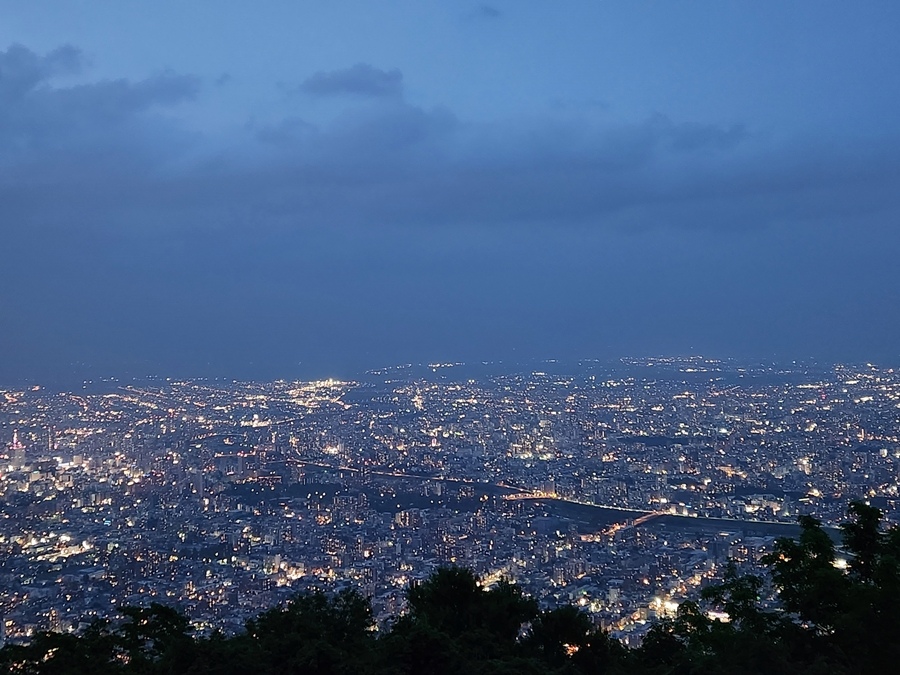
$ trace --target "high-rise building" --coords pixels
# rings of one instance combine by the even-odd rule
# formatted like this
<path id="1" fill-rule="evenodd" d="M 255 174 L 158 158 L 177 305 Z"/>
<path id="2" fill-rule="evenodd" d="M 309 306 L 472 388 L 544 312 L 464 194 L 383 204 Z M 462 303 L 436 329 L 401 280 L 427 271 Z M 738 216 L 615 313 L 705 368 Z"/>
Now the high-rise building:
<path id="1" fill-rule="evenodd" d="M 13 438 L 8 448 L 8 454 L 10 461 L 10 463 L 14 469 L 21 469 L 25 464 L 25 446 L 20 440 L 18 436 L 18 431 L 16 428 L 13 433 Z"/>

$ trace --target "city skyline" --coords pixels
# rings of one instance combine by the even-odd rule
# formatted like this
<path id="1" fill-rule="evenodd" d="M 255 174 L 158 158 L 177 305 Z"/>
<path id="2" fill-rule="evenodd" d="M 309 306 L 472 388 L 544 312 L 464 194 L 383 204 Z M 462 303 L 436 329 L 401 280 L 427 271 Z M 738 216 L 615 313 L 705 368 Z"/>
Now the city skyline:
<path id="1" fill-rule="evenodd" d="M 900 3 L 866 0 L 725 1 L 365 0 L 156 0 L 0 0 L 0 669 L 21 672 L 695 672 L 888 672 L 900 656 L 893 639 L 900 626 L 900 103 Z"/>
<path id="2" fill-rule="evenodd" d="M 850 503 L 862 500 L 883 512 L 887 524 L 896 523 L 900 497 L 899 370 L 874 366 L 768 365 L 706 359 L 653 357 L 560 368 L 475 374 L 456 363 L 384 368 L 362 380 L 243 382 L 161 379 L 58 392 L 39 387 L 0 391 L 0 641 L 25 642 L 39 630 L 76 631 L 92 617 L 112 617 L 121 606 L 162 602 L 182 608 L 197 631 L 241 631 L 244 620 L 304 590 L 356 588 L 372 599 L 377 622 L 384 627 L 405 610 L 405 590 L 444 565 L 463 565 L 478 574 L 487 586 L 506 576 L 546 607 L 572 601 L 613 636 L 636 646 L 652 625 L 727 573 L 729 561 L 754 574 L 778 537 L 797 535 L 800 515 L 817 517 L 835 540 Z"/>
<path id="3" fill-rule="evenodd" d="M 0 383 L 65 381 L 106 377 L 341 378 L 396 363 L 609 359 L 631 354 L 705 354 L 742 358 L 896 363 L 900 357 L 899 285 L 900 147 L 897 125 L 900 8 L 888 3 L 799 2 L 772 7 L 750 2 L 696 2 L 689 5 L 574 2 L 565 7 L 514 2 L 331 3 L 326 6 L 270 0 L 260 3 L 34 3 L 0 0 Z"/>

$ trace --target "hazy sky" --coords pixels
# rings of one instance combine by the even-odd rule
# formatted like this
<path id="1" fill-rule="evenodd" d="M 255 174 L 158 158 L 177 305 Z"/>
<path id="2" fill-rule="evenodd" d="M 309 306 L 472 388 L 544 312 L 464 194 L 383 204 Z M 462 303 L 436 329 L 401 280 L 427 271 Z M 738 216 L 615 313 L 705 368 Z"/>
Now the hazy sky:
<path id="1" fill-rule="evenodd" d="M 866 360 L 900 366 L 900 2 L 676 2 L 408 0 L 404 2 L 164 0 L 0 1 L 0 382 L 24 378 L 152 374 L 263 378 L 352 374 L 356 369 L 430 360 L 567 359 L 663 354 Z"/>

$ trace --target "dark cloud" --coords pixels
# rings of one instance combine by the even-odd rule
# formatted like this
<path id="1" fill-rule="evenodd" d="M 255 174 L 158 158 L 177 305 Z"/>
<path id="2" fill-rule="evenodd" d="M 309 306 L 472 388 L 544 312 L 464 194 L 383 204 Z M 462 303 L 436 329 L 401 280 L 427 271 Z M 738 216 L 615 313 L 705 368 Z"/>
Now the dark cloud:
<path id="1" fill-rule="evenodd" d="M 0 94 L 4 99 L 18 97 L 31 90 L 55 76 L 77 73 L 81 70 L 83 63 L 83 56 L 80 50 L 68 45 L 59 48 L 43 56 L 38 55 L 22 45 L 11 45 L 6 51 L 0 53 Z"/>
<path id="2" fill-rule="evenodd" d="M 17 46 L 0 54 L 0 244 L 6 277 L 23 281 L 0 289 L 0 313 L 15 329 L 0 332 L 0 351 L 27 370 L 76 363 L 154 365 L 168 372 L 279 376 L 278 368 L 301 360 L 364 365 L 432 357 L 502 358 L 514 342 L 528 355 L 593 354 L 603 345 L 614 354 L 727 345 L 823 353 L 864 344 L 884 354 L 900 335 L 896 320 L 878 323 L 879 308 L 892 307 L 900 276 L 891 256 L 900 246 L 900 144 L 896 138 L 775 140 L 746 126 L 674 120 L 661 114 L 632 123 L 592 122 L 576 117 L 474 124 L 445 109 L 415 106 L 396 95 L 355 102 L 328 123 L 311 124 L 299 110 L 281 120 L 252 124 L 225 142 L 182 129 L 168 109 L 191 100 L 198 92 L 197 78 L 167 72 L 144 79 L 65 84 L 61 77 L 82 67 L 78 51 L 68 47 L 43 56 Z M 359 80 L 320 76 L 324 92 L 360 90 Z M 246 357 L 270 359 L 265 372 Z"/>
<path id="3" fill-rule="evenodd" d="M 123 161 L 130 162 L 148 153 L 158 156 L 170 154 L 172 148 L 157 145 L 148 137 L 158 134 L 161 127 L 146 115 L 154 110 L 191 100 L 200 88 L 198 78 L 166 72 L 135 82 L 121 79 L 66 86 L 54 86 L 53 80 L 57 75 L 79 72 L 83 59 L 77 49 L 67 45 L 42 57 L 22 46 L 15 45 L 0 54 L 0 170 L 5 168 L 23 177 L 33 170 L 48 172 L 46 180 L 70 166 L 81 165 L 69 178 L 90 176 L 99 163 L 114 156 Z"/>
<path id="4" fill-rule="evenodd" d="M 824 209 L 872 211 L 897 205 L 892 186 L 900 166 L 900 155 L 894 145 L 776 145 L 738 125 L 678 123 L 660 114 L 638 123 L 593 125 L 570 120 L 498 125 L 466 123 L 445 109 L 426 109 L 391 98 L 376 106 L 352 107 L 328 124 L 316 126 L 297 117 L 254 127 L 241 152 L 207 151 L 191 162 L 183 157 L 188 139 L 147 111 L 192 99 L 197 90 L 197 78 L 166 73 L 138 81 L 115 80 L 66 87 L 51 85 L 53 74 L 78 67 L 78 51 L 67 48 L 42 57 L 16 46 L 1 56 L 6 80 L 29 83 L 6 89 L 0 110 L 0 147 L 4 148 L 5 177 L 0 189 L 8 212 L 16 212 L 21 222 L 163 222 L 170 228 L 217 222 L 219 227 L 282 226 L 293 223 L 401 224 L 426 227 L 444 223 L 588 224 L 632 228 L 674 226 L 720 230 L 765 226 L 789 214 L 791 219 L 819 217 Z M 371 82 L 400 82 L 400 76 L 360 66 L 308 79 L 320 91 L 373 91 Z"/>
<path id="5" fill-rule="evenodd" d="M 0 113 L 0 139 L 6 172 L 0 188 L 7 210 L 23 222 L 164 223 L 167 228 L 196 227 L 215 222 L 218 228 L 289 227 L 291 223 L 372 225 L 386 223 L 426 227 L 452 223 L 589 225 L 637 229 L 668 226 L 719 230 L 760 228 L 784 218 L 817 218 L 824 211 L 873 211 L 897 206 L 893 182 L 900 173 L 900 152 L 895 144 L 776 144 L 742 126 L 676 122 L 660 114 L 638 123 L 594 124 L 570 119 L 497 125 L 469 123 L 443 108 L 427 109 L 392 98 L 350 108 L 327 124 L 314 125 L 298 116 L 250 127 L 247 139 L 232 139 L 232 151 L 208 149 L 188 160 L 192 137 L 149 111 L 192 99 L 197 91 L 197 78 L 166 73 L 135 82 L 116 80 L 65 87 L 50 83 L 60 64 L 78 64 L 71 50 L 40 57 L 19 47 L 4 55 L 4 67 L 32 84 L 5 95 Z M 387 73 L 360 66 L 310 78 L 321 91 L 361 91 Z M 400 84 L 400 73 L 388 80 Z"/>
<path id="6" fill-rule="evenodd" d="M 250 200 L 270 216 L 307 223 L 401 224 L 425 227 L 453 223 L 582 225 L 644 229 L 650 227 L 706 228 L 712 232 L 762 228 L 783 220 L 813 219 L 840 211 L 872 212 L 897 206 L 898 199 L 892 186 L 900 174 L 900 148 L 853 145 L 826 148 L 813 144 L 776 145 L 738 125 L 680 124 L 658 115 L 638 124 L 623 124 L 597 128 L 569 123 L 499 127 L 464 123 L 446 110 L 426 110 L 406 104 L 349 114 L 329 126 L 314 130 L 306 125 L 285 125 L 267 130 L 266 138 L 281 150 L 270 170 L 256 176 Z"/>
<path id="7" fill-rule="evenodd" d="M 490 19 L 496 19 L 500 18 L 502 14 L 500 10 L 488 4 L 480 4 L 475 11 L 475 14 L 480 17 Z"/>
<path id="8" fill-rule="evenodd" d="M 398 97 L 402 95 L 403 85 L 401 71 L 394 69 L 385 71 L 364 63 L 360 63 L 346 69 L 317 73 L 311 76 L 302 83 L 300 89 L 307 93 L 320 96 L 328 96 L 346 94 L 368 97 Z"/>

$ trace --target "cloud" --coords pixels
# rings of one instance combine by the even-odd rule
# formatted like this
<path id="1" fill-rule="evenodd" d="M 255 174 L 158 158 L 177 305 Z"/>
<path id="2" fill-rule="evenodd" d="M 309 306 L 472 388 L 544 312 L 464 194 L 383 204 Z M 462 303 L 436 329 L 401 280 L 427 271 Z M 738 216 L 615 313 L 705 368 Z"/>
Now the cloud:
<path id="1" fill-rule="evenodd" d="M 473 13 L 474 18 L 475 17 L 486 19 L 497 19 L 502 16 L 502 12 L 497 8 L 487 4 L 480 4 Z"/>
<path id="2" fill-rule="evenodd" d="M 658 115 L 638 123 L 596 127 L 565 122 L 516 125 L 477 125 L 460 120 L 449 111 L 401 104 L 347 115 L 320 129 L 279 127 L 280 153 L 254 196 L 262 211 L 307 223 L 400 224 L 423 227 L 454 224 L 581 225 L 639 228 L 667 226 L 715 231 L 765 227 L 789 215 L 793 219 L 820 217 L 824 210 L 855 208 L 868 212 L 897 201 L 889 187 L 900 166 L 897 152 L 850 146 L 826 151 L 813 145 L 777 146 L 757 137 L 740 125 L 677 123 Z M 856 203 L 861 186 L 875 194 Z M 278 205 L 269 212 L 266 203 Z"/>
<path id="3" fill-rule="evenodd" d="M 401 99 L 402 74 L 361 65 L 310 77 L 303 87 L 319 93 L 358 92 L 380 97 L 377 105 L 351 100 L 332 121 L 311 123 L 298 114 L 246 127 L 247 134 L 221 143 L 178 125 L 177 117 L 153 114 L 191 101 L 198 93 L 198 78 L 168 72 L 138 80 L 97 81 L 70 86 L 55 84 L 54 77 L 81 69 L 81 53 L 68 46 L 41 57 L 21 46 L 0 53 L 4 88 L 0 104 L 0 201 L 5 211 L 0 233 L 35 223 L 60 227 L 89 222 L 94 227 L 237 231 L 251 225 L 258 230 L 318 226 L 380 227 L 386 224 L 420 227 L 506 224 L 601 227 L 639 230 L 664 227 L 724 232 L 854 213 L 900 209 L 894 183 L 900 176 L 900 144 L 888 138 L 871 143 L 774 142 L 739 124 L 680 123 L 660 114 L 632 123 L 591 122 L 571 117 L 480 123 L 460 119 L 450 109 L 415 106 Z"/>
<path id="4" fill-rule="evenodd" d="M 360 63 L 346 69 L 316 73 L 305 80 L 300 87 L 301 91 L 318 96 L 329 96 L 347 94 L 368 97 L 401 97 L 403 88 L 402 74 L 399 70 L 393 69 L 385 71 L 364 63 Z"/>
<path id="5" fill-rule="evenodd" d="M 80 72 L 83 65 L 82 53 L 74 47 L 65 46 L 42 56 L 16 44 L 0 54 L 0 167 L 27 172 L 30 166 L 55 173 L 66 162 L 73 164 L 83 160 L 86 171 L 104 157 L 130 161 L 146 154 L 168 153 L 172 148 L 156 147 L 150 136 L 160 133 L 163 125 L 146 116 L 152 111 L 192 100 L 198 92 L 199 80 L 194 77 L 165 72 L 137 81 L 121 79 L 100 81 L 70 86 L 54 86 L 53 79 L 60 75 Z"/>
<path id="6" fill-rule="evenodd" d="M 0 53 L 0 96 L 4 99 L 17 97 L 33 89 L 40 84 L 57 75 L 73 74 L 81 70 L 83 63 L 83 56 L 80 50 L 70 45 L 65 45 L 43 56 L 38 55 L 22 45 L 14 44 L 5 51 Z"/>
<path id="7" fill-rule="evenodd" d="M 607 324 L 628 327 L 630 339 L 680 329 L 685 349 L 711 330 L 765 341 L 777 320 L 802 325 L 793 334 L 828 343 L 832 324 L 856 328 L 859 303 L 882 344 L 896 345 L 896 327 L 875 320 L 899 282 L 891 256 L 900 244 L 895 224 L 900 216 L 900 138 L 872 137 L 774 139 L 740 123 L 708 123 L 657 115 L 625 122 L 572 113 L 488 122 L 466 120 L 447 108 L 414 105 L 401 97 L 401 73 L 388 77 L 395 94 L 349 97 L 305 114 L 303 97 L 294 97 L 295 110 L 213 137 L 179 119 L 179 111 L 201 93 L 197 77 L 168 72 L 136 79 L 88 81 L 79 50 L 68 46 L 42 56 L 17 45 L 0 54 L 0 244 L 7 277 L 29 280 L 0 289 L 0 316 L 14 316 L 17 329 L 0 334 L 0 348 L 17 363 L 62 365 L 91 358 L 106 364 L 114 344 L 123 362 L 135 363 L 135 351 L 152 364 L 234 363 L 242 354 L 272 351 L 275 366 L 302 353 L 354 354 L 369 367 L 368 349 L 380 340 L 385 363 L 397 357 L 412 325 L 447 351 L 472 343 L 473 354 L 484 348 L 470 326 L 492 326 L 502 355 L 510 335 L 527 335 L 543 324 L 547 339 L 534 349 L 557 349 L 561 324 L 580 339 L 571 349 L 589 353 Z M 310 78 L 323 93 L 372 91 L 363 78 L 328 73 Z M 372 73 L 357 66 L 336 74 Z"/>

